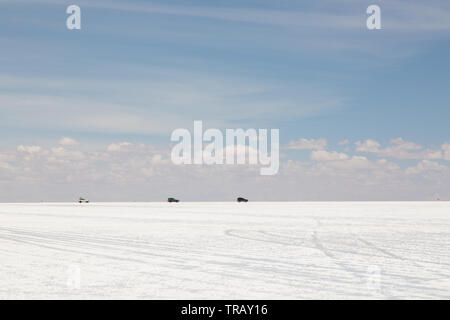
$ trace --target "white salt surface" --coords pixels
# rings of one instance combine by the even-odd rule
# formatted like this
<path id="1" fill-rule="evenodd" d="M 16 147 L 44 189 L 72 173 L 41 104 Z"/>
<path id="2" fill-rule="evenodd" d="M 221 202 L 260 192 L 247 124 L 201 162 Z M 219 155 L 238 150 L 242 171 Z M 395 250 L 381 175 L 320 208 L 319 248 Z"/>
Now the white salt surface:
<path id="1" fill-rule="evenodd" d="M 287 299 L 338 298 L 401 299 L 412 298 L 427 299 L 450 298 L 450 202 L 312 202 L 250 203 L 101 203 L 79 204 L 55 203 L 23 204 L 0 204 L 0 299 L 105 299 L 109 298 L 130 299 Z"/>

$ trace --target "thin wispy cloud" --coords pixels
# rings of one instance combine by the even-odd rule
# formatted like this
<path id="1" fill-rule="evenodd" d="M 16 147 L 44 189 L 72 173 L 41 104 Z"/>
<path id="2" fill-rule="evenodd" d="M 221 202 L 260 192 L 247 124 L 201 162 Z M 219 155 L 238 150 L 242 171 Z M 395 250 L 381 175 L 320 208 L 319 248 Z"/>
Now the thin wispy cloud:
<path id="1" fill-rule="evenodd" d="M 357 11 L 365 6 L 359 1 L 328 1 L 328 5 L 306 7 L 302 10 L 283 10 L 271 8 L 263 9 L 247 7 L 214 6 L 214 4 L 202 5 L 184 5 L 175 4 L 169 5 L 156 2 L 138 2 L 132 1 L 122 2 L 111 0 L 88 1 L 80 0 L 77 4 L 83 7 L 156 14 L 185 16 L 243 22 L 251 23 L 314 28 L 341 28 L 345 29 L 361 28 L 361 21 L 365 20 L 363 15 Z M 389 12 L 387 22 L 390 28 L 411 31 L 411 28 L 418 30 L 446 30 L 450 28 L 449 18 L 450 14 L 450 7 L 446 1 L 428 1 L 426 5 L 419 1 L 382 1 L 378 4 Z M 49 0 L 39 0 L 35 1 L 29 0 L 4 0 L 0 3 L 7 4 L 19 3 L 26 4 L 38 4 L 61 5 L 61 1 Z M 366 7 L 371 3 L 367 2 Z"/>
<path id="2" fill-rule="evenodd" d="M 286 117 L 300 117 L 316 115 L 342 106 L 342 101 L 329 92 L 329 97 L 308 93 L 310 86 L 296 86 L 296 91 L 282 88 L 274 83 L 257 82 L 247 83 L 241 80 L 231 81 L 224 79 L 200 76 L 182 79 L 179 74 L 176 81 L 142 81 L 120 82 L 116 80 L 102 81 L 91 79 L 87 82 L 82 80 L 58 79 L 20 78 L 3 75 L 0 78 L 3 90 L 0 90 L 0 109 L 4 117 L 0 120 L 5 126 L 12 123 L 17 127 L 65 129 L 93 132 L 111 132 L 161 134 L 168 134 L 177 127 L 190 126 L 198 116 L 205 120 L 208 126 L 222 127 L 231 125 L 233 121 L 241 119 L 240 125 L 249 124 L 255 117 L 263 122 Z M 279 90 L 285 94 L 281 97 L 267 98 L 265 93 Z"/>

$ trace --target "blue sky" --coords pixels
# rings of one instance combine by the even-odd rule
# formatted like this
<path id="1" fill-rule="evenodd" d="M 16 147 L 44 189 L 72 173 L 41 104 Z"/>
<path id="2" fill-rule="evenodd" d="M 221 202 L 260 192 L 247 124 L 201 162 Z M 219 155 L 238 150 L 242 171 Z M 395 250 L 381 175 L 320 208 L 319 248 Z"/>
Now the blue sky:
<path id="1" fill-rule="evenodd" d="M 170 132 L 179 127 L 191 128 L 193 120 L 203 120 L 206 126 L 221 128 L 279 128 L 282 146 L 300 139 L 327 139 L 327 151 L 347 152 L 350 157 L 358 155 L 355 142 L 372 139 L 387 148 L 393 139 L 401 138 L 431 150 L 446 150 L 442 146 L 449 141 L 450 97 L 449 84 L 450 60 L 450 4 L 446 1 L 309 1 L 62 1 L 51 0 L 25 1 L 0 1 L 0 136 L 0 151 L 15 150 L 19 145 L 51 148 L 62 137 L 71 137 L 87 150 L 101 149 L 112 143 L 123 141 L 162 148 L 170 144 Z M 382 30 L 367 30 L 365 9 L 371 4 L 379 4 L 382 14 Z M 82 11 L 82 30 L 66 30 L 66 6 L 78 4 Z M 287 160 L 310 161 L 310 149 L 285 150 Z M 396 161 L 403 170 L 417 164 L 401 156 Z M 391 153 L 378 151 L 362 155 L 370 160 L 377 159 Z M 448 161 L 443 157 L 431 159 L 444 167 Z M 415 157 L 416 162 L 430 159 Z M 427 195 L 440 192 L 426 190 Z M 349 144 L 338 144 L 347 139 Z"/>

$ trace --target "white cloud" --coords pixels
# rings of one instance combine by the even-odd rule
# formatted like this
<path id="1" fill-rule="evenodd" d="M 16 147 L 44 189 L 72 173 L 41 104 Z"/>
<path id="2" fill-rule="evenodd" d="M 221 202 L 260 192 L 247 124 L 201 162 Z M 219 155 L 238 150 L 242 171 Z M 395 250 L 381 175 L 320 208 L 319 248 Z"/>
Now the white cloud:
<path id="1" fill-rule="evenodd" d="M 378 152 L 381 145 L 377 141 L 370 139 L 368 139 L 363 142 L 359 141 L 355 142 L 356 147 L 356 151 L 361 152 Z"/>
<path id="2" fill-rule="evenodd" d="M 79 144 L 79 142 L 71 138 L 68 137 L 64 137 L 59 140 L 59 144 L 63 146 L 78 146 Z"/>
<path id="3" fill-rule="evenodd" d="M 325 149 L 327 145 L 327 141 L 325 138 L 313 139 L 300 138 L 299 140 L 289 142 L 287 146 L 285 147 L 286 149 L 299 150 L 323 150 Z"/>
<path id="4" fill-rule="evenodd" d="M 405 171 L 405 173 L 409 175 L 416 174 L 421 174 L 425 172 L 435 171 L 440 172 L 448 169 L 449 168 L 443 165 L 442 165 L 435 161 L 425 160 L 420 161 L 417 165 L 412 167 L 408 167 Z"/>
<path id="5" fill-rule="evenodd" d="M 428 199 L 430 194 L 439 193 L 442 200 L 450 197 L 450 169 L 436 161 L 424 160 L 407 168 L 402 168 L 396 163 L 383 158 L 375 160 L 371 160 L 363 156 L 351 155 L 334 151 L 311 150 L 311 161 L 304 162 L 289 160 L 280 162 L 280 171 L 278 175 L 267 177 L 260 176 L 258 168 L 249 165 L 229 166 L 224 165 L 202 166 L 186 165 L 176 166 L 171 163 L 169 147 L 161 148 L 149 145 L 127 142 L 118 142 L 110 144 L 109 149 L 104 147 L 96 151 L 76 150 L 59 146 L 47 148 L 20 145 L 14 150 L 0 151 L 0 184 L 4 192 L 0 193 L 0 201 L 38 201 L 42 200 L 61 201 L 72 201 L 82 193 L 92 200 L 111 201 L 146 201 L 155 200 L 164 201 L 167 197 L 176 195 L 182 199 L 193 200 L 232 200 L 238 194 L 243 194 L 255 200 L 388 200 L 408 199 L 415 200 Z M 249 152 L 242 145 L 237 152 Z M 444 144 L 441 150 L 448 150 L 449 144 Z"/>
<path id="6" fill-rule="evenodd" d="M 450 160 L 450 143 L 444 143 L 441 147 L 443 154 L 443 159 L 448 160 Z"/>
<path id="7" fill-rule="evenodd" d="M 323 150 L 315 150 L 317 151 L 312 151 L 310 156 L 312 160 L 319 161 L 328 161 L 341 160 L 345 160 L 350 159 L 348 155 L 344 153 L 339 153 L 335 151 L 330 152 Z"/>
<path id="8" fill-rule="evenodd" d="M 40 152 L 43 149 L 39 146 L 29 146 L 19 145 L 17 148 L 18 151 L 21 152 L 29 153 L 31 154 Z"/>
<path id="9" fill-rule="evenodd" d="M 50 157 L 55 156 L 53 157 L 60 158 L 61 158 L 73 160 L 78 160 L 85 159 L 85 155 L 80 151 L 78 151 L 68 150 L 62 147 L 56 147 L 51 149 L 51 153 Z"/>
<path id="10" fill-rule="evenodd" d="M 439 150 L 434 151 L 432 150 L 425 150 L 423 154 L 423 157 L 426 159 L 442 159 L 443 156 L 441 151 Z"/>
<path id="11" fill-rule="evenodd" d="M 322 154 L 316 158 L 320 159 L 316 166 L 318 168 L 323 172 L 335 175 L 347 174 L 349 172 L 361 173 L 367 170 L 377 170 L 381 169 L 385 171 L 390 169 L 390 171 L 399 169 L 398 165 L 385 159 L 381 159 L 376 161 L 372 161 L 362 156 L 353 156 L 351 157 L 347 155 L 342 153 L 332 152 L 328 152 L 316 151 L 316 153 Z"/>
<path id="12" fill-rule="evenodd" d="M 347 145 L 351 142 L 347 139 L 345 139 L 343 140 L 338 142 L 338 145 Z"/>
<path id="13" fill-rule="evenodd" d="M 126 150 L 128 146 L 129 147 L 132 146 L 132 143 L 128 142 L 117 142 L 119 143 L 114 143 L 110 144 L 107 148 L 107 151 L 112 152 L 117 152 Z"/>
<path id="14" fill-rule="evenodd" d="M 405 150 L 417 150 L 422 149 L 422 146 L 416 144 L 412 142 L 406 141 L 403 138 L 399 137 L 400 138 L 395 138 L 390 140 L 390 143 L 397 146 L 402 149 Z"/>
<path id="15" fill-rule="evenodd" d="M 423 147 L 419 145 L 401 138 L 396 138 L 389 141 L 391 145 L 385 148 L 381 148 L 381 144 L 374 140 L 368 139 L 362 142 L 358 141 L 355 143 L 357 152 L 373 153 L 380 157 L 384 157 L 400 159 L 442 159 L 442 154 L 440 150 L 423 149 Z"/>

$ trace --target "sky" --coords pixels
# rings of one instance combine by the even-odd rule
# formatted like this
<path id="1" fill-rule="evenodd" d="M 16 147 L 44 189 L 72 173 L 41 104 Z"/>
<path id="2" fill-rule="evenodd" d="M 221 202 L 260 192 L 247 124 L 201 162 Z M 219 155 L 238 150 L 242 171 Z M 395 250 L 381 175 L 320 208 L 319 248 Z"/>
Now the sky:
<path id="1" fill-rule="evenodd" d="M 259 201 L 392 200 L 450 200 L 450 60 L 450 5 L 449 1 L 351 0 L 295 1 L 291 0 L 165 1 L 0 0 L 0 202 L 71 201 L 83 196 L 95 201 L 163 201 L 172 196 L 188 201 L 233 201 L 240 195 Z M 277 175 L 265 177 L 259 175 L 259 167 L 249 165 L 175 166 L 170 162 L 171 132 L 178 128 L 192 129 L 194 120 L 202 120 L 206 128 L 275 128 L 280 130 L 280 169 Z M 381 30 L 368 30 L 366 8 L 374 3 L 381 7 Z M 81 8 L 81 30 L 68 30 L 66 8 L 73 3 Z"/>

